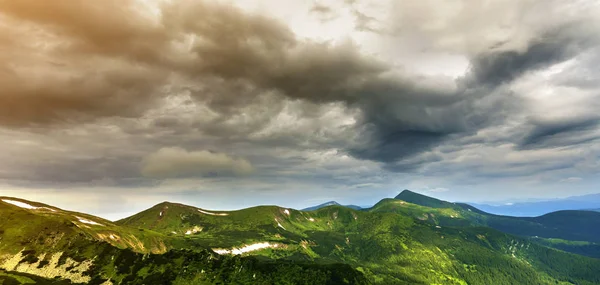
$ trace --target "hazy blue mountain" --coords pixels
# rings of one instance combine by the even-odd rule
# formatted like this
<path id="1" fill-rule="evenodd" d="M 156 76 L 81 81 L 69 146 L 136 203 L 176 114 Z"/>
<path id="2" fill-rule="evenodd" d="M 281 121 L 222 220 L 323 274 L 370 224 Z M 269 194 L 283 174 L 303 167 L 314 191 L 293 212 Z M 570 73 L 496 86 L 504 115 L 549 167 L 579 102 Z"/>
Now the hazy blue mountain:
<path id="1" fill-rule="evenodd" d="M 363 207 L 355 205 L 342 205 L 335 201 L 330 201 L 328 202 L 314 206 L 302 209 L 302 211 L 312 211 L 320 209 L 325 207 L 332 206 L 342 206 L 357 210 L 359 210 L 363 208 Z"/>
<path id="2" fill-rule="evenodd" d="M 600 194 L 589 194 L 591 195 L 576 196 L 560 199 L 530 202 L 509 203 L 502 205 L 495 205 L 472 203 L 467 203 L 477 208 L 486 212 L 499 215 L 518 216 L 529 217 L 540 216 L 551 212 L 565 210 L 600 209 Z"/>

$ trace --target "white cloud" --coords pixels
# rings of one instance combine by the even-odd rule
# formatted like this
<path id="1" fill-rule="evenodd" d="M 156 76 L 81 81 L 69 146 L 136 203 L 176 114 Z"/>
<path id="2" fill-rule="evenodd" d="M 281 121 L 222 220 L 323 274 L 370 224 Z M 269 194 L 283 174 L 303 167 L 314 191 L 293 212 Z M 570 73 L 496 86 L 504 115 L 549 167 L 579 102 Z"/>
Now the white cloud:
<path id="1" fill-rule="evenodd" d="M 425 191 L 429 192 L 433 192 L 437 193 L 442 192 L 446 192 L 450 190 L 451 189 L 440 187 L 436 187 L 438 188 L 432 188 Z"/>
<path id="2" fill-rule="evenodd" d="M 582 178 L 578 177 L 570 177 L 560 180 L 560 182 L 567 183 L 573 183 L 578 182 L 582 180 Z"/>

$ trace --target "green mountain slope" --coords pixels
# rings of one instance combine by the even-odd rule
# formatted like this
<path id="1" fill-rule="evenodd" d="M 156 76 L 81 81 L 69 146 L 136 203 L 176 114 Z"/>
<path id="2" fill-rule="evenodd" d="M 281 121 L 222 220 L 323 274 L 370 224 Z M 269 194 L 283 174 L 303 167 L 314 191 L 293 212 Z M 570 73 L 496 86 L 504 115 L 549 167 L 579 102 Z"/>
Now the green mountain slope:
<path id="1" fill-rule="evenodd" d="M 467 204 L 446 202 L 406 190 L 396 197 L 402 198 L 400 202 L 408 202 L 400 208 L 398 202 L 384 200 L 372 208 L 381 211 L 394 211 L 412 215 L 438 225 L 455 226 L 464 226 L 469 225 L 490 227 L 506 233 L 527 237 L 531 237 L 545 245 L 571 252 L 600 258 L 600 213 L 591 211 L 559 211 L 536 217 L 519 217 L 501 216 L 487 213 Z M 435 205 L 434 210 L 428 208 L 427 205 Z M 555 242 L 542 241 L 545 239 L 554 239 Z M 560 243 L 555 240 L 575 241 Z"/>
<path id="2" fill-rule="evenodd" d="M 393 199 L 401 200 L 418 205 L 433 208 L 456 208 L 457 206 L 453 203 L 448 202 L 423 195 L 413 192 L 409 190 L 404 190 Z"/>
<path id="3" fill-rule="evenodd" d="M 568 253 L 543 246 L 529 239 L 506 234 L 490 228 L 473 226 L 473 212 L 459 206 L 450 208 L 421 206 L 397 199 L 384 199 L 371 209 L 359 211 L 339 206 L 331 206 L 308 212 L 272 206 L 263 206 L 234 211 L 211 211 L 185 205 L 165 202 L 118 222 L 112 222 L 85 214 L 66 211 L 46 205 L 14 198 L 0 197 L 0 270 L 0 280 L 26 285 L 33 275 L 40 282 L 110 284 L 600 284 L 600 260 Z"/>
<path id="4" fill-rule="evenodd" d="M 209 247 L 228 247 L 237 246 L 241 243 L 249 243 L 260 241 L 284 242 L 288 240 L 297 240 L 301 236 L 296 235 L 307 228 L 315 228 L 315 224 L 306 222 L 313 218 L 311 214 L 295 210 L 272 206 L 262 206 L 249 208 L 237 211 L 221 212 L 210 211 L 181 204 L 164 202 L 135 215 L 116 222 L 121 225 L 153 230 L 174 237 L 185 238 L 191 245 Z"/>
<path id="5" fill-rule="evenodd" d="M 264 260 L 279 260 L 310 261 L 316 264 L 346 263 L 364 273 L 371 283 L 378 284 L 599 284 L 600 278 L 596 269 L 600 267 L 600 261 L 547 248 L 529 240 L 505 234 L 489 228 L 473 227 L 467 216 L 470 212 L 458 206 L 451 209 L 425 207 L 393 199 L 385 199 L 367 211 L 357 211 L 346 207 L 332 206 L 309 212 L 299 211 L 272 206 L 255 207 L 237 211 L 215 212 L 179 204 L 163 203 L 116 223 L 121 225 L 143 228 L 180 237 L 200 247 L 206 247 L 225 255 L 233 254 L 252 255 Z M 455 223 L 447 227 L 450 221 Z"/>
<path id="6" fill-rule="evenodd" d="M 289 262 L 261 260 L 251 257 L 220 255 L 197 246 L 186 246 L 186 240 L 146 229 L 137 229 L 115 224 L 109 221 L 81 213 L 70 212 L 39 203 L 14 198 L 0 197 L 0 269 L 4 270 L 0 275 L 0 280 L 7 282 L 19 282 L 25 284 L 31 280 L 36 284 L 57 279 L 64 284 L 149 284 L 282 284 L 289 282 L 293 284 L 363 284 L 367 282 L 362 273 L 345 264 L 333 263 L 327 265 L 293 261 Z M 37 276 L 38 279 L 28 278 L 26 274 Z M 194 250 L 184 249 L 188 247 L 193 247 Z"/>

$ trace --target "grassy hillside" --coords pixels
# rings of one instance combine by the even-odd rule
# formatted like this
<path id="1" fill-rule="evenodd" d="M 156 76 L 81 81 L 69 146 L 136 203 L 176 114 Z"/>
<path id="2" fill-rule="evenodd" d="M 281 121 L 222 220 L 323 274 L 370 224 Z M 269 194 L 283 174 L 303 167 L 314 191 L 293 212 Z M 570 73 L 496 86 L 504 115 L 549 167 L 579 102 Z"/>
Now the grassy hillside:
<path id="1" fill-rule="evenodd" d="M 482 211 L 468 204 L 446 202 L 408 191 L 410 195 L 403 195 L 407 190 L 398 196 L 407 200 L 385 199 L 370 209 L 376 211 L 389 211 L 401 213 L 438 225 L 449 226 L 487 226 L 508 233 L 528 237 L 532 241 L 546 246 L 565 251 L 595 258 L 600 258 L 600 213 L 588 211 L 562 211 L 551 213 L 538 217 L 515 217 L 494 215 Z M 421 203 L 429 205 L 436 205 L 435 209 L 412 203 Z"/>
<path id="2" fill-rule="evenodd" d="M 80 213 L 66 211 L 43 204 L 12 198 L 0 198 L 1 231 L 0 252 L 0 278 L 12 283 L 30 280 L 27 274 L 52 282 L 56 279 L 63 282 L 99 284 L 361 284 L 600 284 L 600 260 L 567 253 L 540 245 L 532 240 L 503 233 L 490 228 L 473 226 L 473 217 L 484 216 L 451 203 L 452 207 L 427 207 L 395 199 L 384 199 L 371 209 L 358 211 L 344 206 L 331 206 L 312 211 L 301 211 L 273 206 L 263 206 L 234 211 L 212 211 L 185 205 L 165 202 L 115 223 Z"/>
<path id="3" fill-rule="evenodd" d="M 268 260 L 310 261 L 319 264 L 342 262 L 350 265 L 364 273 L 371 283 L 380 284 L 571 284 L 599 284 L 600 280 L 595 268 L 600 268 L 600 261 L 547 248 L 527 240 L 482 227 L 474 227 L 467 216 L 470 212 L 457 206 L 450 209 L 425 207 L 393 199 L 385 199 L 367 211 L 357 211 L 343 206 L 331 206 L 308 212 L 298 211 L 272 206 L 257 207 L 228 212 L 215 212 L 179 204 L 163 203 L 116 223 L 132 227 L 145 228 L 183 238 L 198 246 L 211 248 L 224 254 L 235 252 Z M 270 246 L 246 252 L 239 250 L 257 244 Z"/>
<path id="4" fill-rule="evenodd" d="M 409 191 L 403 191 L 398 197 L 403 201 L 417 205 L 437 208 L 439 213 L 453 213 L 444 215 L 445 217 L 438 216 L 436 221 L 442 224 L 453 225 L 467 223 L 473 225 L 490 227 L 508 233 L 523 236 L 532 237 L 555 238 L 576 241 L 585 241 L 593 243 L 600 243 L 600 213 L 592 211 L 583 211 L 577 210 L 559 211 L 536 217 L 517 217 L 493 215 L 479 210 L 472 206 L 466 204 L 446 202 Z M 447 219 L 452 216 L 454 215 L 454 219 Z M 464 221 L 457 221 L 456 217 Z M 395 210 L 401 211 L 397 206 Z"/>
<path id="5" fill-rule="evenodd" d="M 409 190 L 404 190 L 393 199 L 401 200 L 415 204 L 431 208 L 456 208 L 457 206 L 453 203 L 437 199 L 427 196 L 416 193 Z"/>
<path id="6" fill-rule="evenodd" d="M 293 284 L 365 284 L 366 280 L 362 273 L 345 264 L 334 263 L 325 265 L 295 261 L 287 262 L 261 260 L 251 257 L 220 255 L 199 246 L 187 246 L 187 240 L 167 235 L 147 229 L 137 229 L 115 224 L 109 221 L 81 213 L 69 212 L 43 204 L 0 196 L 0 269 L 4 270 L 0 275 L 0 279 L 6 284 L 27 284 L 32 279 L 36 285 L 57 278 L 64 284 L 74 283 L 97 284 L 257 284 L 284 284 L 289 281 Z M 39 279 L 27 277 L 27 274 L 43 278 Z M 193 247 L 194 250 L 186 250 L 187 247 Z M 305 281 L 306 276 L 312 277 Z"/>

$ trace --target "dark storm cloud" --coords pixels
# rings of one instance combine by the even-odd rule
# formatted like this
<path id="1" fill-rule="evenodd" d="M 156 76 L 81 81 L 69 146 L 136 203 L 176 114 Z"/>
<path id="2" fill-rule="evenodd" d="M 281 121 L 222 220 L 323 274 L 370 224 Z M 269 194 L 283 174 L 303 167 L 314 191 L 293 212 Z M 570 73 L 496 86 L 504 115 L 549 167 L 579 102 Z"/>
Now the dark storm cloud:
<path id="1" fill-rule="evenodd" d="M 240 10 L 227 6 L 186 1 L 162 7 L 162 25 L 155 25 L 131 9 L 131 3 L 127 2 L 120 8 L 116 2 L 96 3 L 72 0 L 53 5 L 36 1 L 0 2 L 0 11 L 8 15 L 46 26 L 51 30 L 66 33 L 75 44 L 66 48 L 71 51 L 102 56 L 117 56 L 131 62 L 138 62 L 154 68 L 173 69 L 191 80 L 200 80 L 201 85 L 192 88 L 194 97 L 229 115 L 236 112 L 236 108 L 227 108 L 253 101 L 265 92 L 274 91 L 288 98 L 306 100 L 315 103 L 343 102 L 352 108 L 358 108 L 365 113 L 363 125 L 375 128 L 376 136 L 385 137 L 385 145 L 399 145 L 406 142 L 402 150 L 392 151 L 396 147 L 382 148 L 391 161 L 426 148 L 415 141 L 421 138 L 429 145 L 434 142 L 433 136 L 413 135 L 421 133 L 447 132 L 444 126 L 426 110 L 430 107 L 439 109 L 460 99 L 438 86 L 423 86 L 406 75 L 390 76 L 385 74 L 391 70 L 386 64 L 361 55 L 353 44 L 336 45 L 298 42 L 287 28 L 272 20 L 261 16 L 243 14 Z M 22 96 L 23 90 L 16 90 L 3 96 L 5 108 L 13 112 L 8 118 L 25 122 L 35 120 L 27 114 L 40 114 L 39 122 L 55 116 L 76 113 L 102 116 L 123 115 L 128 106 L 139 106 L 139 102 L 161 86 L 150 79 L 138 86 L 122 77 L 110 77 L 114 81 L 104 80 L 110 73 L 100 75 L 99 84 L 86 84 L 90 77 L 84 74 L 81 80 L 65 80 L 64 85 L 48 89 L 50 82 L 39 82 L 45 90 L 57 90 L 56 94 L 32 91 L 30 96 Z M 113 10 L 108 27 L 101 26 L 107 19 L 101 19 L 102 11 Z M 189 51 L 174 50 L 167 47 L 176 43 L 188 45 Z M 385 155 L 363 154 L 362 158 L 378 160 Z M 181 39 L 185 34 L 193 36 L 187 43 Z M 15 76 L 12 82 L 27 79 Z M 204 21 L 196 21 L 200 16 Z M 392 127 L 388 135 L 388 125 Z"/>
<path id="2" fill-rule="evenodd" d="M 43 75 L 37 78 L 26 69 L 0 72 L 0 85 L 3 89 L 0 98 L 0 124 L 12 126 L 19 126 L 31 124 L 44 124 L 56 122 L 80 122 L 91 117 L 114 116 L 139 116 L 144 109 L 150 104 L 156 83 L 162 80 L 150 71 L 124 68 L 116 70 L 62 70 L 59 66 L 46 71 L 42 71 Z M 59 74 L 64 71 L 78 73 L 71 75 L 59 76 L 50 75 L 54 72 Z"/>
<path id="3" fill-rule="evenodd" d="M 296 39 L 294 33 L 282 24 L 268 17 L 246 13 L 234 7 L 197 1 L 174 1 L 160 7 L 161 16 L 155 19 L 135 9 L 133 1 L 88 1 L 80 0 L 50 1 L 24 0 L 20 1 L 0 0 L 0 13 L 38 28 L 46 29 L 67 44 L 58 46 L 48 51 L 31 48 L 30 52 L 57 59 L 62 65 L 56 66 L 36 61 L 42 72 L 38 78 L 32 77 L 26 69 L 14 67 L 28 64 L 27 59 L 14 48 L 11 52 L 17 56 L 4 66 L 1 85 L 9 87 L 0 96 L 0 123 L 5 125 L 52 122 L 56 120 L 77 121 L 79 117 L 134 116 L 141 114 L 168 88 L 189 91 L 194 100 L 205 103 L 220 116 L 207 132 L 216 136 L 229 134 L 218 123 L 236 114 L 240 108 L 264 99 L 267 92 L 278 99 L 269 103 L 276 114 L 281 100 L 302 100 L 317 104 L 343 103 L 347 108 L 361 111 L 356 128 L 364 138 L 346 150 L 355 157 L 386 163 L 392 171 L 411 171 L 435 158 L 418 160 L 419 155 L 446 141 L 452 135 L 474 132 L 504 117 L 502 108 L 494 108 L 488 101 L 504 103 L 511 97 L 498 95 L 497 88 L 524 74 L 567 58 L 585 47 L 585 37 L 575 32 L 577 27 L 555 28 L 532 40 L 523 51 L 491 49 L 472 57 L 470 70 L 466 77 L 455 82 L 450 78 L 417 76 L 408 71 L 397 71 L 390 65 L 361 54 L 356 46 L 350 43 L 341 44 L 315 43 Z M 254 124 L 239 124 L 248 133 L 264 124 L 267 118 Z M 177 123 L 171 119 L 155 120 L 155 127 L 164 128 Z M 86 58 L 98 61 L 101 67 L 80 65 Z M 359 24 L 366 25 L 373 19 L 357 14 Z M 529 139 L 534 142 L 546 136 L 543 130 Z M 62 72 L 67 74 L 56 79 L 49 75 Z"/>
<path id="4" fill-rule="evenodd" d="M 140 179 L 138 163 L 136 158 L 128 157 L 112 158 L 99 157 L 95 158 L 89 158 L 57 160 L 42 162 L 38 161 L 33 163 L 19 163 L 13 168 L 14 172 L 4 173 L 0 173 L 0 180 L 11 180 L 21 186 L 38 187 L 47 187 L 71 185 L 84 185 L 89 184 L 107 186 L 123 186 L 128 187 L 135 186 L 150 185 L 152 181 Z"/>
<path id="5" fill-rule="evenodd" d="M 433 132 L 419 131 L 401 131 L 379 139 L 380 145 L 373 145 L 372 148 L 357 150 L 352 152 L 354 156 L 367 158 L 384 162 L 392 162 L 396 161 L 397 157 L 407 157 L 428 149 L 434 144 L 443 139 L 447 134 Z"/>
<path id="6" fill-rule="evenodd" d="M 570 146 L 600 138 L 600 134 L 591 131 L 596 130 L 600 122 L 600 118 L 596 117 L 580 117 L 576 118 L 548 121 L 535 120 L 530 123 L 534 126 L 531 130 L 523 139 L 520 143 L 519 147 L 523 149 Z"/>
<path id="7" fill-rule="evenodd" d="M 589 46 L 590 39 L 585 34 L 577 34 L 578 30 L 573 31 L 574 27 L 560 27 L 545 33 L 531 42 L 524 51 L 517 51 L 513 50 L 505 51 L 490 51 L 477 55 L 472 59 L 470 69 L 470 76 L 467 80 L 468 84 L 475 85 L 487 85 L 496 86 L 503 83 L 509 82 L 514 79 L 529 71 L 536 70 L 572 57 Z"/>

